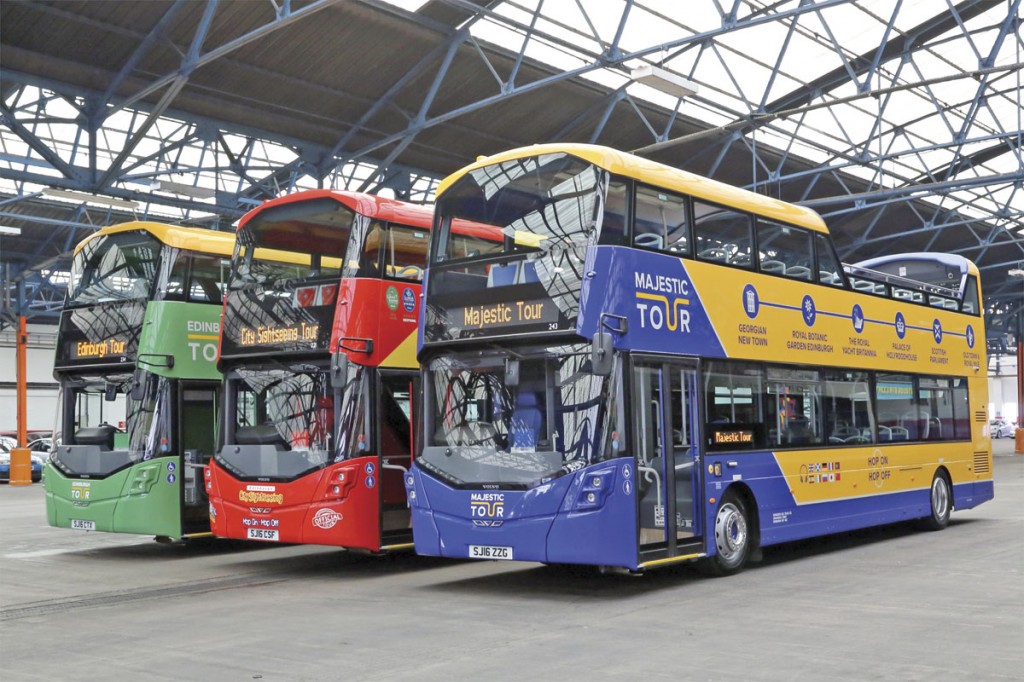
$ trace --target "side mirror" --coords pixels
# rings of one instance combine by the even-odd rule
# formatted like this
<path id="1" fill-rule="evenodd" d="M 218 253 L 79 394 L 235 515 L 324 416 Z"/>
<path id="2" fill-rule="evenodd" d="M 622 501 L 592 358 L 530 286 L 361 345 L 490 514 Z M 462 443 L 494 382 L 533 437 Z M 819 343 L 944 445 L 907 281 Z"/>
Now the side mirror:
<path id="1" fill-rule="evenodd" d="M 107 382 L 104 387 L 104 400 L 108 402 L 112 402 L 116 400 L 118 391 L 118 385 L 115 383 Z"/>
<path id="2" fill-rule="evenodd" d="M 592 342 L 592 353 L 591 357 L 592 371 L 594 375 L 606 376 L 610 375 L 613 365 L 613 347 L 611 334 L 607 332 L 602 331 L 595 333 Z"/>
<path id="3" fill-rule="evenodd" d="M 348 370 L 348 360 L 347 356 L 344 352 L 338 351 L 331 356 L 331 360 L 329 377 L 333 388 L 341 388 L 347 376 Z"/>
<path id="4" fill-rule="evenodd" d="M 146 379 L 146 371 L 140 368 L 133 373 L 129 394 L 131 399 L 136 402 L 142 401 L 145 397 Z"/>
<path id="5" fill-rule="evenodd" d="M 520 375 L 520 364 L 519 359 L 507 358 L 505 362 L 505 384 L 510 387 L 515 387 L 519 385 Z"/>

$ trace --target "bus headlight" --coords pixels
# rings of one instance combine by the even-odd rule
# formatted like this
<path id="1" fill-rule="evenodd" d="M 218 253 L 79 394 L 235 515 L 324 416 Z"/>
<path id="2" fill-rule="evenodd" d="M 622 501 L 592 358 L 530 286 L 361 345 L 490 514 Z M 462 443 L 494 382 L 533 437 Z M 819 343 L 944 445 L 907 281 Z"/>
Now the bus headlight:
<path id="1" fill-rule="evenodd" d="M 615 467 L 607 467 L 594 471 L 586 472 L 582 478 L 583 483 L 577 495 L 573 509 L 580 511 L 588 511 L 601 508 L 614 487 Z"/>

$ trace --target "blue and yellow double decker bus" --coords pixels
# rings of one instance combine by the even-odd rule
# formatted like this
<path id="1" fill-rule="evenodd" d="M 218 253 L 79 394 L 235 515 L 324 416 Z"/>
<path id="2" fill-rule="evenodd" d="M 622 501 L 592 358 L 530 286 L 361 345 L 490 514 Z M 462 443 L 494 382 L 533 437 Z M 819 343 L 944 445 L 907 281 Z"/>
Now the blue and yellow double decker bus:
<path id="1" fill-rule="evenodd" d="M 736 572 L 765 545 L 915 518 L 934 530 L 948 525 L 951 509 L 967 509 L 993 497 L 991 447 L 985 424 L 984 336 L 977 268 L 958 256 L 922 254 L 886 257 L 852 266 L 841 265 L 824 222 L 815 212 L 610 149 L 584 144 L 531 146 L 484 158 L 450 176 L 439 186 L 418 354 L 423 370 L 423 447 L 406 481 L 418 554 L 578 564 L 633 570 L 696 559 L 715 574 Z M 471 235 L 450 229 L 459 219 L 485 226 Z"/>

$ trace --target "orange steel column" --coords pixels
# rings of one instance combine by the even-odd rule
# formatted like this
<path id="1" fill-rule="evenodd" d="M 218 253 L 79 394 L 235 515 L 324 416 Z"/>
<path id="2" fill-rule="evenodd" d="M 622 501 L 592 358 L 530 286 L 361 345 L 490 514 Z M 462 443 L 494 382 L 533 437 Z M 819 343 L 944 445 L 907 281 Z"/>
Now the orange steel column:
<path id="1" fill-rule="evenodd" d="M 1022 328 L 1024 328 L 1024 311 L 1018 311 L 1017 348 L 1017 391 L 1018 413 L 1017 428 L 1015 432 L 1015 454 L 1024 454 L 1024 338 L 1022 338 Z"/>
<path id="2" fill-rule="evenodd" d="M 27 446 L 27 341 L 26 318 L 23 314 L 19 319 L 19 325 L 16 348 L 17 380 L 17 434 L 18 444 L 21 448 Z"/>
<path id="3" fill-rule="evenodd" d="M 31 485 L 31 461 L 30 450 L 26 447 L 27 443 L 27 368 L 26 357 L 27 344 L 26 317 L 20 316 L 16 347 L 17 383 L 17 431 L 18 447 L 12 449 L 10 455 L 9 485 Z"/>

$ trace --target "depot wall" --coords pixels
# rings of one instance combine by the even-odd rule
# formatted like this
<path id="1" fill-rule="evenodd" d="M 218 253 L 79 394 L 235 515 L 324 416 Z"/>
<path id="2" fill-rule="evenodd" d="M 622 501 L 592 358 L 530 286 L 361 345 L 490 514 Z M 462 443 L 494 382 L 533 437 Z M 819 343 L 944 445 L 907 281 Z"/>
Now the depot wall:
<path id="1" fill-rule="evenodd" d="M 27 364 L 26 378 L 28 383 L 27 427 L 28 431 L 49 431 L 53 429 L 57 405 L 58 386 L 53 377 L 56 327 L 44 325 L 28 325 L 29 343 L 26 356 Z M 8 327 L 0 333 L 0 433 L 13 433 L 17 430 L 16 353 L 16 331 Z"/>

